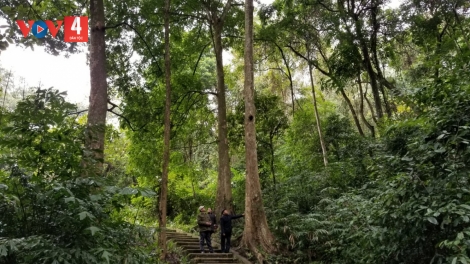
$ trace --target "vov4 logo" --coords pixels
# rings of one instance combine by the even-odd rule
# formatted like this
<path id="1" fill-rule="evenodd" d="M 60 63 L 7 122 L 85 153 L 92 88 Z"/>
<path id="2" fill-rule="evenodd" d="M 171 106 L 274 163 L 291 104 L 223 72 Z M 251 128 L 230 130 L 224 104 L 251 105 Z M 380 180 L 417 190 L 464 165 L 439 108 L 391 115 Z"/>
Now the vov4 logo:
<path id="1" fill-rule="evenodd" d="M 55 38 L 63 23 L 64 26 L 64 42 L 88 42 L 88 17 L 84 16 L 80 17 L 76 16 L 66 16 L 63 21 L 61 20 L 56 21 L 57 26 L 50 20 L 43 21 L 39 20 L 38 21 L 30 20 L 28 21 L 28 25 L 22 20 L 18 20 L 16 21 L 22 33 L 25 38 L 29 36 L 30 30 L 35 38 L 44 38 L 47 34 L 48 30 L 54 39 Z"/>

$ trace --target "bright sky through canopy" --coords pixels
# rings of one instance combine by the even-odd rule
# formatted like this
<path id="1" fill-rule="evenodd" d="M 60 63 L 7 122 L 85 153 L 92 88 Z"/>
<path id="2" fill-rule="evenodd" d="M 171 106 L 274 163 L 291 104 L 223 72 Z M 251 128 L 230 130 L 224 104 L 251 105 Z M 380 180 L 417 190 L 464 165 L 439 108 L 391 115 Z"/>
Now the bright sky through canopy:
<path id="1" fill-rule="evenodd" d="M 79 103 L 88 104 L 88 98 L 90 90 L 90 84 L 89 69 L 86 63 L 86 53 L 72 55 L 68 58 L 61 56 L 54 56 L 46 53 L 42 47 L 35 47 L 35 50 L 21 48 L 11 44 L 7 49 L 0 54 L 0 66 L 4 68 L 8 71 L 11 70 L 16 78 L 23 77 L 26 79 L 26 87 L 37 87 L 40 83 L 42 88 L 53 87 L 62 91 L 67 91 L 69 100 L 75 103 Z M 389 6 L 393 8 L 398 7 L 400 0 L 392 0 Z M 264 4 L 270 4 L 274 0 L 259 0 Z M 5 25 L 5 22 L 0 20 L 0 25 Z"/>

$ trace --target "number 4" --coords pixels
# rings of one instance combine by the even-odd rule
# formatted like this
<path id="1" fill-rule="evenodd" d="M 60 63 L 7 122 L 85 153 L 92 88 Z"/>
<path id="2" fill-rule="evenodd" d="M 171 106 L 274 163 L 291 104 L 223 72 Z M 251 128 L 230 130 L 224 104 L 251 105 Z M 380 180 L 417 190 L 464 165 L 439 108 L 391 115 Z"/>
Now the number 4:
<path id="1" fill-rule="evenodd" d="M 80 32 L 82 29 L 80 26 L 80 17 L 75 17 L 73 22 L 71 28 L 72 31 L 76 31 L 78 36 L 79 34 L 80 36 Z"/>

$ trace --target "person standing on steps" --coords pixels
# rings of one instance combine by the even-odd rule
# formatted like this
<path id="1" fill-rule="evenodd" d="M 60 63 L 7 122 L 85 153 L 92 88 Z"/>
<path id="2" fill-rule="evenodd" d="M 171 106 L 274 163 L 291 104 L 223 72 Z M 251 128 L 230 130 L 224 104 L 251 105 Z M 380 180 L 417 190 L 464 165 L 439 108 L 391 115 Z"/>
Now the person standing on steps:
<path id="1" fill-rule="evenodd" d="M 230 215 L 230 213 L 228 210 L 224 209 L 222 212 L 222 216 L 220 220 L 221 244 L 221 248 L 222 252 L 229 253 L 230 249 L 230 243 L 232 232 L 232 222 L 231 224 L 232 219 L 236 219 L 242 217 L 244 217 L 244 214 L 238 215 Z"/>
<path id="2" fill-rule="evenodd" d="M 211 235 L 216 232 L 217 228 L 217 223 L 215 214 L 213 213 L 211 208 L 209 208 L 208 207 L 207 212 L 210 218 L 211 222 Z"/>
<path id="3" fill-rule="evenodd" d="M 207 245 L 210 253 L 213 253 L 213 249 L 211 243 L 211 225 L 212 225 L 210 217 L 206 212 L 204 206 L 200 206 L 198 209 L 200 213 L 197 217 L 197 221 L 199 229 L 200 237 L 200 247 L 201 253 L 204 253 L 204 243 L 205 241 Z"/>

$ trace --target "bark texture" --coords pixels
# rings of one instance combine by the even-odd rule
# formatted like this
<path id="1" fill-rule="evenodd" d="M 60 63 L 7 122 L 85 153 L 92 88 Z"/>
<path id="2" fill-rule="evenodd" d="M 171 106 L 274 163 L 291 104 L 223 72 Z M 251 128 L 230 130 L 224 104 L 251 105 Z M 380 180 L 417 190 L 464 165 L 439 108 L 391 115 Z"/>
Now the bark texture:
<path id="1" fill-rule="evenodd" d="M 221 34 L 222 26 L 220 28 L 215 30 L 214 38 L 216 57 L 217 81 L 218 117 L 218 154 L 219 158 L 218 171 L 218 181 L 216 201 L 216 214 L 220 214 L 223 209 L 227 209 L 232 210 L 232 198 L 231 181 L 230 162 L 229 153 L 227 121 L 226 112 L 226 96 L 223 65 L 222 52 L 223 51 Z"/>
<path id="2" fill-rule="evenodd" d="M 244 70 L 245 76 L 244 86 L 245 102 L 245 119 L 244 123 L 245 127 L 246 175 L 245 219 L 245 227 L 241 244 L 252 252 L 257 258 L 260 263 L 263 263 L 263 257 L 260 251 L 270 253 L 275 251 L 274 242 L 274 237 L 269 229 L 263 205 L 261 189 L 258 170 L 256 138 L 255 119 L 256 110 L 254 100 L 254 79 L 253 56 L 253 0 L 245 0 L 245 66 Z"/>
<path id="3" fill-rule="evenodd" d="M 171 96 L 171 81 L 170 48 L 170 31 L 169 22 L 170 0 L 165 0 L 165 16 L 164 20 L 165 32 L 164 36 L 165 40 L 165 80 L 166 88 L 164 122 L 164 144 L 162 170 L 162 176 L 159 199 L 159 225 L 160 229 L 159 238 L 159 246 L 162 251 L 161 259 L 165 259 L 167 254 L 166 239 L 166 227 L 167 205 L 168 174 L 169 170 L 170 150 L 170 118 Z"/>
<path id="4" fill-rule="evenodd" d="M 358 84 L 361 98 L 360 103 L 360 112 L 361 118 L 363 122 L 371 132 L 371 136 L 375 138 L 375 127 L 368 122 L 365 116 L 364 111 L 364 99 L 365 95 L 363 92 L 361 80 L 360 76 L 360 72 L 359 71 L 358 78 Z"/>
<path id="5" fill-rule="evenodd" d="M 92 174 L 101 174 L 103 170 L 104 154 L 104 147 L 105 131 L 108 95 L 107 92 L 107 80 L 105 46 L 105 21 L 103 0 L 90 0 L 90 32 L 90 79 L 91 87 L 89 101 L 89 107 L 85 143 L 86 150 L 82 164 L 84 168 L 84 176 Z"/>
<path id="6" fill-rule="evenodd" d="M 226 16 L 231 7 L 232 0 L 228 0 L 225 5 L 221 14 L 219 14 L 216 3 L 210 1 L 205 3 L 206 7 L 208 21 L 211 26 L 212 38 L 216 59 L 217 86 L 218 128 L 218 179 L 215 210 L 217 218 L 220 218 L 220 212 L 224 209 L 228 209 L 232 211 L 232 201 L 231 178 L 230 163 L 228 139 L 227 119 L 226 114 L 226 91 L 223 64 L 223 55 L 222 32 Z"/>

